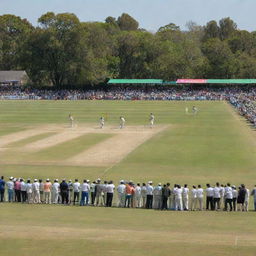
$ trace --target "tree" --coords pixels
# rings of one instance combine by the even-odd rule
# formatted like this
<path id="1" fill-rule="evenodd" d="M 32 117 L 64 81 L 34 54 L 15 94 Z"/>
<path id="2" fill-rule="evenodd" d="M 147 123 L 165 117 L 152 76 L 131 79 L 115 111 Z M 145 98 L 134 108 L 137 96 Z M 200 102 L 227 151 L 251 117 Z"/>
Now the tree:
<path id="1" fill-rule="evenodd" d="M 208 22 L 205 27 L 204 30 L 205 35 L 204 36 L 204 41 L 205 41 L 212 38 L 219 38 L 220 34 L 220 28 L 218 26 L 217 22 L 213 20 L 209 22 Z"/>
<path id="2" fill-rule="evenodd" d="M 180 31 L 180 27 L 173 23 L 170 23 L 164 26 L 159 28 L 158 32 L 169 31 Z"/>
<path id="3" fill-rule="evenodd" d="M 127 13 L 123 13 L 119 18 L 118 16 L 117 23 L 119 26 L 121 30 L 128 31 L 134 31 L 138 29 L 139 25 L 139 23 L 132 17 L 128 14 Z"/>
<path id="4" fill-rule="evenodd" d="M 0 36 L 1 40 L 0 45 L 1 50 L 0 67 L 1 70 L 19 69 L 20 67 L 19 58 L 21 46 L 23 42 L 31 31 L 33 30 L 33 26 L 25 19 L 21 19 L 19 16 L 9 15 L 4 15 L 0 16 Z"/>
<path id="5" fill-rule="evenodd" d="M 224 18 L 219 21 L 220 32 L 220 36 L 221 40 L 224 40 L 232 36 L 235 32 L 237 28 L 237 26 L 235 22 L 231 19 L 228 17 L 229 18 Z"/>

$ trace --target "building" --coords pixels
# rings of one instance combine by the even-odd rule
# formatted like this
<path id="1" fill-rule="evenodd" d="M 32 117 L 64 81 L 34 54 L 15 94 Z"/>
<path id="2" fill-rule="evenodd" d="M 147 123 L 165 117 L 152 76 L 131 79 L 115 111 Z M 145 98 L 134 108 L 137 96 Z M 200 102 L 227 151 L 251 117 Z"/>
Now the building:
<path id="1" fill-rule="evenodd" d="M 26 84 L 29 82 L 29 78 L 26 72 L 27 71 L 15 71 L 11 70 L 9 71 L 0 71 L 0 85 L 6 85 L 21 86 Z"/>

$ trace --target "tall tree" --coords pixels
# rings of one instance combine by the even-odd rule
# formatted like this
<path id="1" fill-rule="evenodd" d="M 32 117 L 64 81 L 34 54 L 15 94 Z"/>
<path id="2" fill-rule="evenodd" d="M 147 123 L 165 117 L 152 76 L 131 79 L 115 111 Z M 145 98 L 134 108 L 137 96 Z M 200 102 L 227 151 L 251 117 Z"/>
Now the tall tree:
<path id="1" fill-rule="evenodd" d="M 219 21 L 220 33 L 220 37 L 223 41 L 224 40 L 232 36 L 235 32 L 237 28 L 237 24 L 231 19 L 228 17 L 226 18 L 224 18 Z"/>
<path id="2" fill-rule="evenodd" d="M 121 30 L 130 31 L 134 31 L 138 29 L 139 25 L 139 23 L 132 17 L 128 14 L 127 13 L 123 13 L 119 18 L 118 16 L 117 23 L 119 26 Z"/>

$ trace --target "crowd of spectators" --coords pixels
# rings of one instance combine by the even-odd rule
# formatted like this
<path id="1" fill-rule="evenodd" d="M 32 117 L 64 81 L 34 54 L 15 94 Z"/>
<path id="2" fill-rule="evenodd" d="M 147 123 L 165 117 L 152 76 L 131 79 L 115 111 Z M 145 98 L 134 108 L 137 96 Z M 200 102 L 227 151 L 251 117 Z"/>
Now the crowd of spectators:
<path id="1" fill-rule="evenodd" d="M 43 100 L 163 100 L 170 101 L 174 100 L 181 101 L 185 100 L 188 101 L 193 100 L 202 101 L 207 100 L 211 101 L 220 100 L 225 100 L 231 103 L 237 109 L 240 114 L 244 116 L 256 127 L 256 88 L 245 88 L 245 89 L 237 87 L 231 88 L 202 88 L 194 89 L 181 87 L 181 88 L 173 87 L 175 88 L 161 89 L 148 88 L 144 89 L 118 88 L 103 90 L 44 90 L 23 88 L 15 87 L 17 88 L 9 87 L 0 87 L 0 100 Z"/>
<path id="2" fill-rule="evenodd" d="M 44 181 L 42 179 L 26 180 L 22 178 L 17 179 L 12 177 L 6 182 L 3 175 L 0 180 L 0 202 L 6 201 L 10 203 L 15 202 L 19 203 L 38 204 L 58 204 L 88 206 L 100 206 L 111 207 L 113 206 L 127 208 L 144 208 L 148 209 L 188 211 L 201 210 L 248 211 L 249 209 L 249 197 L 253 195 L 254 205 L 254 209 L 256 212 L 256 184 L 250 193 L 249 189 L 243 184 L 237 188 L 229 183 L 223 185 L 217 182 L 213 187 L 208 183 L 204 189 L 202 185 L 193 185 L 190 189 L 187 183 L 183 186 L 176 184 L 172 187 L 169 182 L 164 184 L 159 183 L 154 185 L 152 181 L 145 183 L 135 183 L 132 181 L 127 181 L 121 180 L 117 188 L 112 181 L 106 181 L 102 182 L 99 178 L 95 181 L 91 182 L 85 178 L 81 184 L 77 178 L 73 183 L 71 179 L 67 182 L 64 178 L 61 183 L 57 178 L 52 183 L 49 178 Z M 5 190 L 7 190 L 7 198 L 5 195 Z"/>

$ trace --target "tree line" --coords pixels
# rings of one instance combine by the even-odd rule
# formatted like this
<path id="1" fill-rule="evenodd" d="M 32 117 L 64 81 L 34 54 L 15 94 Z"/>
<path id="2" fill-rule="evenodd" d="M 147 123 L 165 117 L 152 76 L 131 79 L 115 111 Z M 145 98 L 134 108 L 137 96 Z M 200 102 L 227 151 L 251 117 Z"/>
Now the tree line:
<path id="1" fill-rule="evenodd" d="M 26 70 L 33 85 L 53 85 L 58 87 L 68 85 L 82 86 L 91 85 L 97 85 L 105 82 L 110 78 L 157 78 L 170 81 L 180 78 L 226 78 L 256 78 L 256 33 L 238 29 L 236 24 L 231 18 L 224 18 L 219 21 L 210 21 L 204 26 L 200 26 L 191 21 L 186 24 L 187 29 L 183 31 L 176 24 L 172 23 L 162 27 L 155 33 L 140 28 L 138 22 L 128 14 L 124 13 L 119 17 L 107 17 L 104 22 L 81 22 L 76 15 L 69 13 L 56 14 L 50 11 L 38 18 L 38 26 L 34 26 L 27 20 L 14 15 L 0 15 L 0 70 Z"/>

